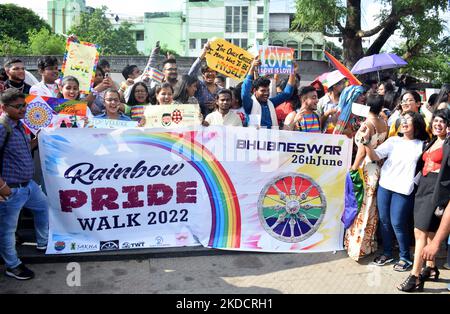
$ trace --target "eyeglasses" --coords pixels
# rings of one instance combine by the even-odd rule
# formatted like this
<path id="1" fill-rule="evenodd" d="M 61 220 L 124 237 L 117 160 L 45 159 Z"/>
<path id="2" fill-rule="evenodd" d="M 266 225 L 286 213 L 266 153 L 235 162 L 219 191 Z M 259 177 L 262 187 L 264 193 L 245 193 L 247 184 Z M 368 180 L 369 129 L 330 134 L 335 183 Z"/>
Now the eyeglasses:
<path id="1" fill-rule="evenodd" d="M 22 110 L 21 109 L 26 107 L 28 105 L 25 103 L 21 103 L 23 104 L 10 105 L 6 105 L 13 108 L 14 108 L 18 110 Z"/>
<path id="2" fill-rule="evenodd" d="M 118 103 L 121 101 L 118 99 L 105 99 L 106 102 L 114 103 Z"/>
<path id="3" fill-rule="evenodd" d="M 177 68 L 166 68 L 168 69 L 164 69 L 167 71 L 177 71 Z"/>
<path id="4" fill-rule="evenodd" d="M 411 122 L 414 120 L 411 118 L 401 118 L 401 124 L 408 124 L 406 123 Z"/>
<path id="5" fill-rule="evenodd" d="M 415 102 L 415 99 L 405 99 L 400 102 L 403 104 L 408 103 Z"/>

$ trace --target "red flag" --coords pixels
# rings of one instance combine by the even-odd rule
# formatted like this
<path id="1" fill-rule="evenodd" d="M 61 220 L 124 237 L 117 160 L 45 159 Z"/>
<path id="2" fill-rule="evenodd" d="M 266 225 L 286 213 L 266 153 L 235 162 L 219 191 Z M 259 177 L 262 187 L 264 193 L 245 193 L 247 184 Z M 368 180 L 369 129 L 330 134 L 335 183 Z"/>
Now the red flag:
<path id="1" fill-rule="evenodd" d="M 351 86 L 352 85 L 362 85 L 362 83 L 353 75 L 349 69 L 348 69 L 340 62 L 334 57 L 330 54 L 324 50 L 325 54 L 329 60 L 335 67 L 338 70 L 349 80 Z"/>

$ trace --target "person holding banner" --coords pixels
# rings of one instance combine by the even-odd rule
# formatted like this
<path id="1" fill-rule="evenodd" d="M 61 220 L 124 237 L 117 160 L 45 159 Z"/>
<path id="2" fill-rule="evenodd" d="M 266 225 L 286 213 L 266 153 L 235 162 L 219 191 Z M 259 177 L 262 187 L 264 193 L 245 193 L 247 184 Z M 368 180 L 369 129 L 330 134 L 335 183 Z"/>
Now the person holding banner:
<path id="1" fill-rule="evenodd" d="M 58 67 L 58 61 L 56 57 L 50 56 L 47 56 L 39 58 L 38 63 L 39 74 L 41 75 L 42 80 L 39 84 L 33 85 L 30 89 L 30 94 L 44 96 L 52 97 L 56 98 L 59 92 L 58 86 L 55 82 L 58 78 L 59 74 Z"/>
<path id="2" fill-rule="evenodd" d="M 146 84 L 142 82 L 137 82 L 139 83 L 134 84 L 131 89 L 131 93 L 127 103 L 125 106 L 125 114 L 131 117 L 132 121 L 139 121 L 143 118 L 144 112 L 146 106 L 150 105 L 150 97 L 148 89 Z"/>
<path id="3" fill-rule="evenodd" d="M 242 122 L 239 116 L 230 110 L 232 101 L 232 92 L 228 89 L 220 89 L 216 96 L 216 111 L 213 112 L 207 115 L 203 124 L 205 126 L 215 125 L 232 126 L 242 126 Z"/>
<path id="4" fill-rule="evenodd" d="M 347 230 L 344 243 L 348 253 L 349 257 L 356 261 L 363 257 L 377 251 L 377 245 L 375 237 L 378 221 L 378 212 L 376 204 L 376 195 L 380 171 L 380 163 L 371 161 L 366 155 L 365 148 L 362 144 L 361 137 L 356 136 L 354 141 L 358 144 L 358 148 L 355 160 L 350 171 L 351 177 L 358 176 L 364 181 L 364 184 L 358 186 L 363 193 L 360 209 L 353 223 Z M 367 98 L 367 104 L 370 108 L 369 114 L 366 120 L 361 127 L 358 135 L 366 131 L 369 133 L 370 143 L 365 143 L 375 149 L 386 140 L 388 128 L 386 123 L 379 115 L 382 109 L 384 101 L 382 96 L 376 95 L 372 95 Z"/>
<path id="5" fill-rule="evenodd" d="M 157 105 L 169 105 L 174 104 L 174 98 L 173 96 L 174 90 L 171 84 L 167 82 L 158 85 L 155 90 L 156 104 Z"/>
<path id="6" fill-rule="evenodd" d="M 317 97 L 317 93 L 314 87 L 310 86 L 306 86 L 301 88 L 299 93 L 299 97 L 301 101 L 301 107 L 295 111 L 288 114 L 284 122 L 284 130 L 299 131 L 304 132 L 321 133 L 320 120 L 319 116 L 315 111 L 317 108 L 318 99 Z"/>
<path id="7" fill-rule="evenodd" d="M 0 101 L 4 113 L 0 118 L 0 207 L 0 254 L 5 262 L 6 268 L 5 275 L 20 280 L 26 280 L 34 278 L 34 273 L 23 264 L 18 257 L 15 246 L 16 242 L 15 234 L 21 209 L 25 207 L 33 211 L 37 243 L 37 249 L 41 251 L 46 250 L 48 237 L 48 204 L 47 199 L 41 189 L 32 178 L 34 173 L 34 164 L 31 152 L 37 145 L 37 137 L 30 141 L 30 136 L 26 134 L 21 120 L 25 117 L 26 108 L 25 95 L 16 89 L 9 89 L 2 94 Z"/>
<path id="8" fill-rule="evenodd" d="M 95 116 L 95 118 L 109 119 L 127 121 L 132 121 L 131 118 L 119 111 L 120 105 L 120 95 L 118 91 L 114 89 L 109 89 L 105 91 L 104 98 L 104 104 L 105 112 L 99 115 Z"/>
<path id="9" fill-rule="evenodd" d="M 258 55 L 253 61 L 250 69 L 243 83 L 242 90 L 242 99 L 244 108 L 247 114 L 257 118 L 260 121 L 256 121 L 257 126 L 264 127 L 269 129 L 273 127 L 278 127 L 278 122 L 275 110 L 275 107 L 288 100 L 292 95 L 296 80 L 295 73 L 290 74 L 288 82 L 284 91 L 276 96 L 269 99 L 270 91 L 270 80 L 264 77 L 261 77 L 256 80 L 253 80 L 253 73 L 255 70 L 261 63 Z M 254 93 L 252 96 L 252 89 L 253 88 Z"/>

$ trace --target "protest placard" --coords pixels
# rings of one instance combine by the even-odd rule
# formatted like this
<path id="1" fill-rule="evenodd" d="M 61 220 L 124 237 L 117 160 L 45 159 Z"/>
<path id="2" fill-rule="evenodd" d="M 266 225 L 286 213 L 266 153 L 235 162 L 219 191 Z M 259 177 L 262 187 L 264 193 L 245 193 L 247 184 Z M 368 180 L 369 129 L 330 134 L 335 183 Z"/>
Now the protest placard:
<path id="1" fill-rule="evenodd" d="M 236 80 L 243 81 L 247 73 L 251 66 L 254 56 L 247 51 L 230 43 L 223 39 L 217 39 L 209 43 L 211 48 L 206 55 L 206 61 L 209 68 Z"/>
<path id="2" fill-rule="evenodd" d="M 285 47 L 268 46 L 259 48 L 259 53 L 261 60 L 261 65 L 259 68 L 259 74 L 290 74 L 294 73 L 293 58 L 293 49 Z"/>
<path id="3" fill-rule="evenodd" d="M 64 76 L 73 76 L 77 78 L 80 85 L 79 87 L 80 93 L 88 94 L 93 86 L 95 75 L 96 67 L 99 59 L 98 46 L 94 44 L 85 42 L 76 42 L 69 39 L 66 44 L 66 50 L 62 67 L 62 72 Z"/>
<path id="4" fill-rule="evenodd" d="M 78 127 L 83 127 L 85 123 L 81 121 L 83 117 L 85 117 L 87 113 L 87 103 L 77 100 L 72 100 L 34 95 L 28 95 L 25 100 L 27 104 L 27 110 L 23 122 L 31 132 L 35 133 L 41 129 L 47 127 L 59 127 L 63 120 L 65 125 L 69 125 L 73 124 L 74 119 L 79 121 L 77 128 Z"/>
<path id="5" fill-rule="evenodd" d="M 146 120 L 145 127 L 150 128 L 175 128 L 182 127 L 199 125 L 201 124 L 200 117 L 200 109 L 198 104 L 185 104 L 181 105 L 168 105 L 146 106 L 144 114 Z"/>

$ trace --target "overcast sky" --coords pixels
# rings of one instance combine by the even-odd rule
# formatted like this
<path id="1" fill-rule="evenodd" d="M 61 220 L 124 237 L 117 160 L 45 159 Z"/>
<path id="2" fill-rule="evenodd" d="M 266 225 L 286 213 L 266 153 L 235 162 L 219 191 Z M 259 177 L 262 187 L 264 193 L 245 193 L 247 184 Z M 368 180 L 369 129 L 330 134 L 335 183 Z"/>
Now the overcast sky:
<path id="1" fill-rule="evenodd" d="M 108 7 L 112 13 L 116 13 L 120 16 L 143 16 L 143 12 L 151 12 L 172 11 L 181 10 L 183 6 L 184 0 L 130 0 L 126 1 L 122 0 L 86 0 L 86 6 L 97 7 L 104 5 Z M 377 21 L 374 19 L 374 15 L 380 12 L 381 7 L 378 1 L 368 1 L 364 0 L 362 10 L 362 28 L 365 30 L 372 28 L 377 25 Z M 46 20 L 47 18 L 47 0 L 0 0 L 0 3 L 14 3 L 31 9 Z M 271 0 L 271 7 L 279 10 L 285 8 L 289 7 L 288 2 L 292 3 L 295 0 Z M 398 36 L 393 36 L 384 47 L 385 50 L 389 50 L 399 44 L 403 40 Z M 363 44 L 367 47 L 372 41 L 376 39 L 376 35 L 372 37 Z M 449 12 L 445 15 L 450 18 Z"/>

